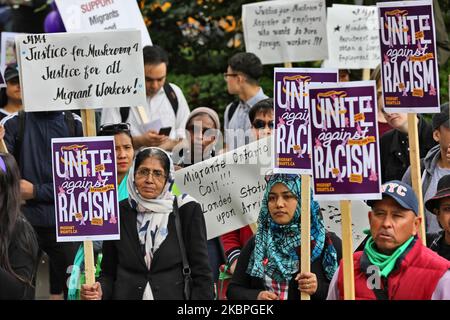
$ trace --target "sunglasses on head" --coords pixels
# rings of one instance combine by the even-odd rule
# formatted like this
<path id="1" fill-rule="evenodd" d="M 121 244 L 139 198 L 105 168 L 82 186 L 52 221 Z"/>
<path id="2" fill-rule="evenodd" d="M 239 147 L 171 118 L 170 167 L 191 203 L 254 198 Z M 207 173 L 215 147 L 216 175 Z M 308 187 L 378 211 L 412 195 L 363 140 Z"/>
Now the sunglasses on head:
<path id="1" fill-rule="evenodd" d="M 253 124 L 252 124 L 255 129 L 261 129 L 266 127 L 266 126 L 271 129 L 275 128 L 274 127 L 274 122 L 275 121 L 271 120 L 267 122 L 259 119 L 255 120 L 254 120 Z"/>
<path id="2" fill-rule="evenodd" d="M 130 133 L 130 124 L 128 123 L 119 123 L 117 124 L 107 124 L 101 125 L 99 131 L 103 133 L 107 133 L 112 132 L 110 133 L 117 132 L 125 132 Z"/>

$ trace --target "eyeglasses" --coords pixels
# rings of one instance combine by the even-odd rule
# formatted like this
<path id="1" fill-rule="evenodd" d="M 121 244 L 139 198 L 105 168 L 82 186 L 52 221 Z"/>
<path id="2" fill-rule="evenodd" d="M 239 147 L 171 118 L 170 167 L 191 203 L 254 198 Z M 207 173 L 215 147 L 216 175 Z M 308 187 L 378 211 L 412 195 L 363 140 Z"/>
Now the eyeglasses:
<path id="1" fill-rule="evenodd" d="M 223 75 L 225 80 L 227 80 L 228 77 L 235 77 L 239 76 L 239 74 L 233 73 L 224 73 Z"/>
<path id="2" fill-rule="evenodd" d="M 125 132 L 130 133 L 130 131 L 131 125 L 128 123 L 120 123 L 116 124 L 105 124 L 100 126 L 99 132 L 104 134 L 105 133 L 109 133 L 114 134 L 120 132 Z"/>
<path id="3" fill-rule="evenodd" d="M 274 122 L 275 121 L 271 120 L 267 122 L 266 122 L 262 120 L 258 119 L 254 121 L 253 124 L 252 124 L 255 129 L 261 129 L 266 127 L 266 126 L 271 129 L 275 128 L 274 127 Z"/>
<path id="4" fill-rule="evenodd" d="M 215 128 L 201 127 L 202 126 L 188 125 L 186 129 L 192 133 L 195 134 L 202 133 L 202 136 L 207 137 L 214 136 L 215 134 Z M 197 131 L 196 129 L 197 127 Z"/>
<path id="5" fill-rule="evenodd" d="M 165 179 L 166 177 L 162 171 L 158 170 L 153 170 L 146 168 L 139 168 L 136 173 L 136 177 L 140 179 L 145 178 L 146 178 L 150 175 L 152 175 L 153 178 L 160 181 Z"/>

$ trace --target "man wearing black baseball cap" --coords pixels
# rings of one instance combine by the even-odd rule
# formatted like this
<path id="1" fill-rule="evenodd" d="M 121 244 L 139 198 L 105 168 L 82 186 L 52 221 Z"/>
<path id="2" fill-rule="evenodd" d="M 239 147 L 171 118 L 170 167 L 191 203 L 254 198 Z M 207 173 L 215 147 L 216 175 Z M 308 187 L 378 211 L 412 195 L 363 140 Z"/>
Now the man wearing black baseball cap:
<path id="1" fill-rule="evenodd" d="M 431 148 L 425 157 L 421 161 L 421 171 L 423 198 L 424 202 L 433 197 L 436 192 L 438 181 L 444 176 L 450 174 L 450 138 L 449 115 L 449 106 L 447 102 L 441 106 L 440 112 L 433 115 L 432 122 L 433 138 L 439 144 L 432 148 Z M 427 233 L 435 233 L 440 231 L 441 229 L 433 213 L 425 208 L 425 225 Z M 402 181 L 412 186 L 410 167 L 403 176 Z"/>
<path id="2" fill-rule="evenodd" d="M 4 79 L 6 83 L 6 88 L 1 90 L 0 99 L 0 120 L 13 113 L 17 112 L 22 109 L 22 104 L 21 91 L 19 79 L 19 73 L 17 68 L 17 64 L 13 64 L 7 66 L 4 73 Z"/>
<path id="3" fill-rule="evenodd" d="M 374 300 L 450 300 L 450 262 L 424 246 L 418 236 L 421 219 L 418 215 L 419 210 L 417 198 L 412 188 L 401 181 L 393 180 L 382 185 L 382 199 L 366 201 L 372 210 L 369 212 L 370 236 L 363 250 L 354 254 L 355 290 L 355 299 Z M 344 287 L 342 262 L 331 282 L 327 299 L 332 300 L 343 299 Z"/>
<path id="4" fill-rule="evenodd" d="M 450 260 L 450 175 L 446 175 L 439 180 L 436 193 L 433 198 L 426 201 L 425 205 L 428 210 L 436 215 L 437 221 L 443 230 L 437 233 L 427 235 L 427 244 L 429 248 L 448 260 Z"/>

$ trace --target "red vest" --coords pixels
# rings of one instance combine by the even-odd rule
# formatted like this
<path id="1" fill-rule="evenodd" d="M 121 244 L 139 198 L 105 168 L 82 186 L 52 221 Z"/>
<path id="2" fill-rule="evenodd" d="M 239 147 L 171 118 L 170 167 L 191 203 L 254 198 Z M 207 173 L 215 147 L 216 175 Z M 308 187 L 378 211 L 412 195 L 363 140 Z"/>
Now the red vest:
<path id="1" fill-rule="evenodd" d="M 389 300 L 430 300 L 439 280 L 450 268 L 450 261 L 441 257 L 431 250 L 423 246 L 420 239 L 417 239 L 414 245 L 400 263 L 400 266 L 389 274 L 387 281 L 387 291 Z M 377 300 L 376 296 L 373 290 L 369 287 L 367 282 L 368 276 L 361 269 L 361 259 L 363 251 L 354 253 L 355 294 L 356 300 Z M 340 299 L 344 300 L 343 271 L 342 260 L 341 260 L 338 277 L 338 284 Z M 384 284 L 380 280 L 381 288 L 384 288 Z"/>

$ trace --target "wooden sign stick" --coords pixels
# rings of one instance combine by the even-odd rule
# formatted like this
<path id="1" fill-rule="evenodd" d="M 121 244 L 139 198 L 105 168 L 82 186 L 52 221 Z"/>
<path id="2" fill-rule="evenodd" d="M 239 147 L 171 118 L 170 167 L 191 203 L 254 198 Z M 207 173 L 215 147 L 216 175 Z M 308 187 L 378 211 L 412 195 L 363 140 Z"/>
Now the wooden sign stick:
<path id="1" fill-rule="evenodd" d="M 426 238 L 425 223 L 424 206 L 422 194 L 422 184 L 420 162 L 420 153 L 418 135 L 418 122 L 417 115 L 413 113 L 408 113 L 408 135 L 409 143 L 410 165 L 412 186 L 416 194 L 418 200 L 419 208 L 419 215 L 422 219 L 422 221 L 419 232 L 422 242 L 426 247 Z"/>
<path id="2" fill-rule="evenodd" d="M 362 78 L 362 80 L 370 80 L 370 69 L 363 69 Z"/>
<path id="3" fill-rule="evenodd" d="M 8 151 L 5 143 L 3 139 L 0 139 L 0 152 L 7 153 L 8 153 Z"/>
<path id="4" fill-rule="evenodd" d="M 355 300 L 355 293 L 354 272 L 353 249 L 352 226 L 351 205 L 351 201 L 347 200 L 340 201 L 341 213 L 342 221 L 341 219 L 342 231 L 342 242 L 343 264 L 344 286 L 344 300 Z"/>
<path id="5" fill-rule="evenodd" d="M 301 217 L 300 221 L 301 237 L 300 267 L 300 272 L 310 272 L 310 257 L 311 253 L 310 246 L 310 213 L 311 201 L 310 203 L 311 193 L 310 185 L 311 177 L 308 175 L 302 175 L 301 184 Z M 300 300 L 310 300 L 310 295 L 301 291 Z"/>
<path id="6" fill-rule="evenodd" d="M 94 257 L 93 242 L 89 240 L 85 240 L 84 243 L 85 267 L 85 277 L 87 285 L 93 285 L 95 282 L 95 272 Z M 84 136 L 96 136 L 95 115 L 95 111 L 90 109 L 82 110 L 81 109 L 81 113 L 83 125 Z"/>

